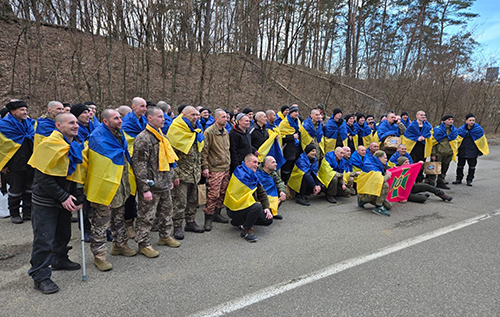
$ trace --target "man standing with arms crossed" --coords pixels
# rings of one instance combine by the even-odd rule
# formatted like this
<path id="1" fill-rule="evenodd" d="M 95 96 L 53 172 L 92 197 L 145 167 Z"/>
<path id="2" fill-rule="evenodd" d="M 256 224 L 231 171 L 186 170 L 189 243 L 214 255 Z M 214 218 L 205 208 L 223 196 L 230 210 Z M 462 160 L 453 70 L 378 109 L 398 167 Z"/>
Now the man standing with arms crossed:
<path id="1" fill-rule="evenodd" d="M 138 200 L 139 200 L 136 224 L 136 241 L 139 245 L 139 252 L 150 258 L 156 257 L 160 254 L 152 248 L 149 235 L 155 216 L 158 220 L 159 237 L 158 244 L 176 248 L 180 246 L 179 242 L 171 237 L 172 229 L 172 201 L 171 197 L 172 179 L 174 175 L 173 166 L 177 158 L 168 140 L 161 131 L 165 120 L 163 111 L 156 107 L 149 107 L 146 113 L 148 123 L 144 131 L 138 134 L 134 142 L 134 147 L 132 159 L 132 163 L 138 191 Z"/>
<path id="2" fill-rule="evenodd" d="M 222 223 L 228 223 L 228 219 L 221 215 L 221 210 L 223 206 L 224 195 L 226 191 L 229 181 L 230 154 L 229 147 L 230 146 L 229 135 L 225 128 L 228 116 L 224 110 L 220 109 L 216 109 L 214 114 L 215 123 L 204 131 L 205 145 L 201 154 L 202 166 L 202 175 L 208 179 L 208 188 L 207 201 L 204 209 L 205 217 L 204 229 L 209 232 L 212 228 L 212 221 Z"/>

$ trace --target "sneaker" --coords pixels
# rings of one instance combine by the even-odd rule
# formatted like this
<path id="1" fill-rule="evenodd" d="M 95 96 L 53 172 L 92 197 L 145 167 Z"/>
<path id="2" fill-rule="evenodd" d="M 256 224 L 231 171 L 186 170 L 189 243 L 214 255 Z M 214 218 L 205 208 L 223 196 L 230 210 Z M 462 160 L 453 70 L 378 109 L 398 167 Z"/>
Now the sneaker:
<path id="1" fill-rule="evenodd" d="M 472 186 L 472 181 L 467 181 L 466 185 L 472 187 L 473 185 Z"/>
<path id="2" fill-rule="evenodd" d="M 457 179 L 458 180 L 456 180 L 451 183 L 456 185 L 457 184 L 462 184 L 462 181 Z"/>
<path id="3" fill-rule="evenodd" d="M 390 215 L 385 208 L 386 207 L 381 206 L 380 207 L 376 207 L 372 209 L 372 212 L 378 215 L 383 216 L 390 216 Z"/>
<path id="4" fill-rule="evenodd" d="M 297 196 L 296 199 L 296 203 L 304 206 L 310 206 L 310 203 L 302 196 Z"/>
<path id="5" fill-rule="evenodd" d="M 253 228 L 250 229 L 242 231 L 240 235 L 242 237 L 249 242 L 256 242 L 258 239 L 258 237 L 253 234 Z"/>
<path id="6" fill-rule="evenodd" d="M 358 201 L 358 205 L 360 208 L 364 208 L 364 207 L 366 203 L 362 201 L 359 197 L 359 195 L 357 199 Z"/>
<path id="7" fill-rule="evenodd" d="M 41 293 L 46 294 L 51 294 L 55 293 L 59 291 L 59 287 L 49 278 L 39 282 L 34 282 L 34 289 L 39 290 Z"/>

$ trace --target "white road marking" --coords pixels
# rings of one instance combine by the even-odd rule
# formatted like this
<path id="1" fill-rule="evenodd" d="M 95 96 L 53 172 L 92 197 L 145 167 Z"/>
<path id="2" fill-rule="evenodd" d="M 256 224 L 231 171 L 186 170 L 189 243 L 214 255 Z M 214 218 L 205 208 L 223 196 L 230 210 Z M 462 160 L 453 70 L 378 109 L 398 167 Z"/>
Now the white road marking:
<path id="1" fill-rule="evenodd" d="M 193 314 L 190 317 L 212 317 L 221 316 L 281 294 L 299 287 L 339 273 L 343 271 L 382 257 L 418 244 L 440 236 L 460 229 L 490 218 L 494 216 L 500 215 L 500 209 L 487 214 L 480 215 L 437 230 L 408 239 L 366 255 L 360 256 L 337 263 L 315 272 L 301 276 L 297 278 L 268 287 L 242 297 Z"/>

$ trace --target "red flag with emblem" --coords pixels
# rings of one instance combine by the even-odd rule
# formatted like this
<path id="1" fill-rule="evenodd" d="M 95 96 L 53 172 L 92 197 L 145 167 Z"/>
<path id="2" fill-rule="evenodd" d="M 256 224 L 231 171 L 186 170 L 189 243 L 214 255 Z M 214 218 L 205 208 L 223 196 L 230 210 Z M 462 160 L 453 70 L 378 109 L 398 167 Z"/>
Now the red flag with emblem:
<path id="1" fill-rule="evenodd" d="M 404 200 L 407 200 L 420 169 L 422 165 L 419 163 L 414 163 L 414 164 L 399 166 L 401 167 L 394 167 L 388 170 L 392 174 L 390 179 L 388 180 L 389 190 L 387 197 L 388 201 L 392 202 L 396 202 Z"/>

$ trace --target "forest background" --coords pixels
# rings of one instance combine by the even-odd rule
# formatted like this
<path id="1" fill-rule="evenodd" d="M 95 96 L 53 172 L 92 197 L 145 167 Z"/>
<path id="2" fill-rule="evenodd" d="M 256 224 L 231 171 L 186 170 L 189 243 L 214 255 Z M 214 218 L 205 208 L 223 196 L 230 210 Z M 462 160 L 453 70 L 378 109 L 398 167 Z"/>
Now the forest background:
<path id="1" fill-rule="evenodd" d="M 46 103 L 51 100 L 73 103 L 92 100 L 102 109 L 128 104 L 133 97 L 140 96 L 154 102 L 165 100 L 175 108 L 181 104 L 201 105 L 213 109 L 220 107 L 228 109 L 250 107 L 255 110 L 278 109 L 284 104 L 298 103 L 304 116 L 319 103 L 325 104 L 327 115 L 338 106 L 346 113 L 360 112 L 373 114 L 377 117 L 390 110 L 415 112 L 421 109 L 426 111 L 430 122 L 437 125 L 444 114 L 454 114 L 458 127 L 466 113 L 473 111 L 481 125 L 490 133 L 497 133 L 500 127 L 500 93 L 498 80 L 485 80 L 484 66 L 472 58 L 478 46 L 468 24 L 478 17 L 471 9 L 474 0 L 139 0 L 0 0 L 0 101 L 4 104 L 11 98 L 25 99 L 30 107 L 30 115 L 34 117 L 43 113 Z"/>

